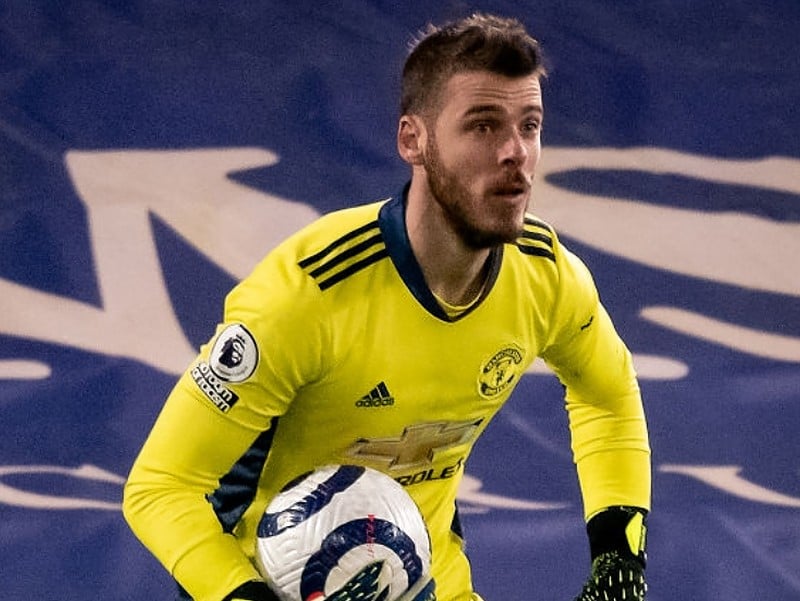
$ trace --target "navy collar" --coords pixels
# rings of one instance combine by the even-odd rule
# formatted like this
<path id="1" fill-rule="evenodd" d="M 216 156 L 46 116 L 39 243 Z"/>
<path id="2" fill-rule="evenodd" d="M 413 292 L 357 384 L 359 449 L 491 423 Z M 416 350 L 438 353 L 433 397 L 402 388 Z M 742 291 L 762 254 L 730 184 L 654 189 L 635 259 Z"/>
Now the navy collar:
<path id="1" fill-rule="evenodd" d="M 405 213 L 406 199 L 410 183 L 405 185 L 400 194 L 388 200 L 379 210 L 378 223 L 390 257 L 403 282 L 418 302 L 430 313 L 441 320 L 450 322 L 461 319 L 470 313 L 481 304 L 492 288 L 498 275 L 502 259 L 502 247 L 492 251 L 489 258 L 490 264 L 488 279 L 479 299 L 466 311 L 453 320 L 449 317 L 436 299 L 426 283 L 422 270 L 412 250 L 407 231 Z"/>

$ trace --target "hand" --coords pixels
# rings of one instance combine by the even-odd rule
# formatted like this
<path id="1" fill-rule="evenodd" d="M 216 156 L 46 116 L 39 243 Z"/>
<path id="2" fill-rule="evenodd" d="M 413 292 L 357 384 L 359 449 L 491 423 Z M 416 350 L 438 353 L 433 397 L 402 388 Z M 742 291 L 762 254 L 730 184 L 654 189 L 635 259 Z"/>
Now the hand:
<path id="1" fill-rule="evenodd" d="M 597 556 L 592 563 L 592 571 L 580 594 L 574 601 L 644 601 L 647 589 L 647 585 L 644 577 L 644 569 L 639 560 L 632 558 L 623 558 L 615 551 L 610 551 Z"/>

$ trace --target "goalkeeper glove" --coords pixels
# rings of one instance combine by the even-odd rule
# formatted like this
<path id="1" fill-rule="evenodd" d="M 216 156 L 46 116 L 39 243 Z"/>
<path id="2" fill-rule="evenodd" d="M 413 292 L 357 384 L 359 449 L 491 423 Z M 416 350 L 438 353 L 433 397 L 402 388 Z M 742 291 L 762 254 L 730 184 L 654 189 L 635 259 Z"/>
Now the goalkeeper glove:
<path id="1" fill-rule="evenodd" d="M 259 581 L 252 581 L 242 584 L 224 598 L 223 601 L 280 601 L 276 595 L 265 582 Z"/>
<path id="2" fill-rule="evenodd" d="M 591 573 L 576 601 L 644 601 L 647 588 L 644 575 L 646 560 L 645 545 L 646 539 L 645 510 L 637 508 L 623 507 L 613 507 L 595 515 L 587 524 L 592 560 L 592 568 Z"/>

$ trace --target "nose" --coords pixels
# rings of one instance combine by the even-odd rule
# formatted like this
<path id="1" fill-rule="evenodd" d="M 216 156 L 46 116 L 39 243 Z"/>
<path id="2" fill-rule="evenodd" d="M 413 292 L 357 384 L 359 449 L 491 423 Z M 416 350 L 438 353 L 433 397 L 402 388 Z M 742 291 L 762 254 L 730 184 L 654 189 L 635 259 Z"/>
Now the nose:
<path id="1" fill-rule="evenodd" d="M 500 160 L 501 164 L 511 164 L 519 166 L 525 163 L 530 155 L 529 143 L 521 134 L 518 130 L 513 129 L 503 143 L 500 149 Z"/>

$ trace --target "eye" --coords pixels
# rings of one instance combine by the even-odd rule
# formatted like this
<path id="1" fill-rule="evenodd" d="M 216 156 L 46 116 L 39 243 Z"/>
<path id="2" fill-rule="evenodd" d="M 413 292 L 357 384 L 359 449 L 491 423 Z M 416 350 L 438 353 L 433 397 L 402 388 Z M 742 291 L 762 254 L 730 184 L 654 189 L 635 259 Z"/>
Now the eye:
<path id="1" fill-rule="evenodd" d="M 529 120 L 522 124 L 521 131 L 522 134 L 531 136 L 536 134 L 540 131 L 541 127 L 541 122 L 537 120 Z"/>
<path id="2" fill-rule="evenodd" d="M 490 133 L 493 129 L 493 124 L 489 121 L 478 121 L 472 124 L 472 129 L 478 133 L 482 134 L 486 134 Z"/>

